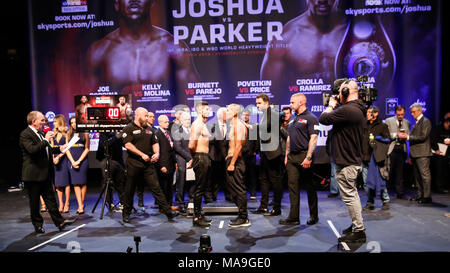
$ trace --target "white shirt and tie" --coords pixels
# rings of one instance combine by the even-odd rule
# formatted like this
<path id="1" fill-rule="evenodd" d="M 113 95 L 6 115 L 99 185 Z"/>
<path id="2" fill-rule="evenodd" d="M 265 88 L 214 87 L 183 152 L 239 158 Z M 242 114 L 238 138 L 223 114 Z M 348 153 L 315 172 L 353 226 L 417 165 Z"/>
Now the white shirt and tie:
<path id="1" fill-rule="evenodd" d="M 39 132 L 33 127 L 31 126 L 29 126 L 34 133 L 38 136 L 41 141 L 47 141 L 49 144 L 49 141 Z M 49 155 L 48 146 L 46 148 L 47 156 Z"/>
<path id="2" fill-rule="evenodd" d="M 225 139 L 226 134 L 227 132 L 227 128 L 226 123 L 224 123 L 220 121 L 218 121 L 219 126 L 221 133 L 222 138 Z"/>
<path id="3" fill-rule="evenodd" d="M 189 135 L 190 133 L 190 128 L 185 128 L 187 127 L 182 126 L 184 132 Z"/>
<path id="4" fill-rule="evenodd" d="M 160 129 L 166 137 L 167 138 L 169 142 L 171 147 L 173 147 L 173 142 L 168 132 L 164 129 L 160 127 Z"/>

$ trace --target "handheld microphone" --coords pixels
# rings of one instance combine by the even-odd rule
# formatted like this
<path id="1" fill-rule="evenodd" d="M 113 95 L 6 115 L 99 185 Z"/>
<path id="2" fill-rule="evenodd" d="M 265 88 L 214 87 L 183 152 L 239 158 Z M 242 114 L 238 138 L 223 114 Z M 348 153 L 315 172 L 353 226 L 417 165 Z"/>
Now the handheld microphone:
<path id="1" fill-rule="evenodd" d="M 45 125 L 43 127 L 43 132 L 44 136 L 47 132 L 51 131 L 51 128 Z"/>

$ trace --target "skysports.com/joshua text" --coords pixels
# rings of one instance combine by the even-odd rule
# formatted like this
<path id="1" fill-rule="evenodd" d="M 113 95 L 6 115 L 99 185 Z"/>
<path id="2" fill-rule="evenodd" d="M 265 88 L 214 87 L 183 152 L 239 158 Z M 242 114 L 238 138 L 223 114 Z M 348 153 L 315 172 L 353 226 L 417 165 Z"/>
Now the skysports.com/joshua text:
<path id="1" fill-rule="evenodd" d="M 63 29 L 82 28 L 86 28 L 86 29 L 98 27 L 114 26 L 114 21 L 102 21 L 104 20 L 97 21 L 89 20 L 91 21 L 73 23 L 67 22 L 50 24 L 46 24 L 42 23 L 37 25 L 37 29 L 40 30 L 45 30 L 47 31 L 52 30 Z"/>
<path id="2" fill-rule="evenodd" d="M 396 13 L 405 14 L 415 12 L 428 12 L 432 10 L 432 6 L 426 6 L 416 5 L 414 6 L 404 5 L 400 7 L 393 6 L 391 7 L 378 7 L 370 8 L 354 9 L 350 8 L 345 10 L 345 14 L 348 15 L 358 16 L 360 15 L 362 16 L 368 14 L 375 14 L 392 13 Z"/>

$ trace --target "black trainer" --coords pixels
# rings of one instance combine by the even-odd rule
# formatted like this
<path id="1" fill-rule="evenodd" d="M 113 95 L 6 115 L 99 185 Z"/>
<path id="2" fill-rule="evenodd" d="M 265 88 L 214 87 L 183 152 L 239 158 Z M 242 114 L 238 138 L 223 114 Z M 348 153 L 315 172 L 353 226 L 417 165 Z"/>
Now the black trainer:
<path id="1" fill-rule="evenodd" d="M 269 212 L 267 212 L 262 215 L 266 216 L 277 216 L 281 215 L 281 209 L 273 209 Z"/>
<path id="2" fill-rule="evenodd" d="M 211 223 L 204 221 L 204 219 L 200 217 L 201 218 L 197 218 L 197 220 L 193 219 L 193 226 L 204 227 L 209 227 Z"/>
<path id="3" fill-rule="evenodd" d="M 339 238 L 338 237 L 338 242 L 353 243 L 365 243 L 366 241 L 366 236 L 365 231 L 357 231 L 353 232 L 353 231 L 349 233 Z"/>
<path id="4" fill-rule="evenodd" d="M 309 220 L 308 218 L 307 225 L 313 225 L 317 223 L 318 223 L 319 219 L 317 218 L 310 218 Z"/>
<path id="5" fill-rule="evenodd" d="M 240 217 L 238 216 L 235 218 L 230 220 L 229 223 L 234 223 L 238 221 Z"/>
<path id="6" fill-rule="evenodd" d="M 41 234 L 45 233 L 45 231 L 43 227 L 41 226 L 37 226 L 39 227 L 35 227 L 35 231 L 37 234 Z"/>
<path id="7" fill-rule="evenodd" d="M 65 219 L 62 223 L 58 225 L 58 227 L 60 231 L 64 230 L 65 227 L 72 224 L 76 221 L 76 217 L 75 219 Z"/>
<path id="8" fill-rule="evenodd" d="M 269 209 L 260 207 L 256 210 L 252 211 L 252 213 L 257 214 L 263 214 L 268 212 L 268 210 Z"/>
<path id="9" fill-rule="evenodd" d="M 230 221 L 229 226 L 232 227 L 246 227 L 251 226 L 250 220 L 248 218 L 246 219 L 241 218 L 237 219 L 237 221 L 233 222 Z"/>
<path id="10" fill-rule="evenodd" d="M 208 223 L 211 223 L 212 221 L 212 220 L 208 218 L 204 215 L 200 215 L 202 216 L 200 218 L 204 221 Z"/>
<path id="11" fill-rule="evenodd" d="M 342 231 L 343 234 L 345 235 L 351 233 L 353 229 L 353 225 L 349 225 L 351 226 L 347 228 Z"/>

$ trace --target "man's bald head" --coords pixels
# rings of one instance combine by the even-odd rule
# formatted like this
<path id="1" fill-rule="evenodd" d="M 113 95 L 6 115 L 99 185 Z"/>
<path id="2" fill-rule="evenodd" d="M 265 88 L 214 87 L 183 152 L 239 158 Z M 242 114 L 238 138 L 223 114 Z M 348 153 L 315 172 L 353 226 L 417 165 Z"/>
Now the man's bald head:
<path id="1" fill-rule="evenodd" d="M 142 126 L 140 127 L 145 127 L 147 124 L 147 118 L 148 112 L 145 108 L 141 107 L 138 107 L 135 111 L 135 118 L 134 120 L 136 124 Z"/>
<path id="2" fill-rule="evenodd" d="M 293 98 L 297 100 L 299 100 L 304 104 L 306 104 L 307 100 L 306 96 L 302 93 L 296 93 L 292 95 L 291 98 Z"/>
<path id="3" fill-rule="evenodd" d="M 237 117 L 240 113 L 242 109 L 242 107 L 240 105 L 236 104 L 231 104 L 226 107 L 227 114 L 227 119 L 230 119 L 234 117 Z"/>
<path id="4" fill-rule="evenodd" d="M 306 107 L 306 105 L 307 99 L 305 95 L 301 93 L 296 93 L 291 96 L 290 102 L 290 106 L 293 111 L 297 113 L 303 112 Z"/>
<path id="5" fill-rule="evenodd" d="M 143 115 L 147 115 L 148 113 L 148 112 L 145 108 L 141 107 L 138 107 L 135 111 L 135 116 L 140 115 L 138 116 Z"/>
<path id="6" fill-rule="evenodd" d="M 339 92 L 339 96 L 341 104 L 343 104 L 349 101 L 356 100 L 358 99 L 358 87 L 357 83 L 353 80 L 349 80 L 351 81 L 345 82 L 340 86 Z M 346 99 L 342 94 L 342 90 L 345 88 L 348 88 L 349 90 L 349 94 Z"/>

